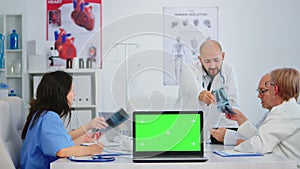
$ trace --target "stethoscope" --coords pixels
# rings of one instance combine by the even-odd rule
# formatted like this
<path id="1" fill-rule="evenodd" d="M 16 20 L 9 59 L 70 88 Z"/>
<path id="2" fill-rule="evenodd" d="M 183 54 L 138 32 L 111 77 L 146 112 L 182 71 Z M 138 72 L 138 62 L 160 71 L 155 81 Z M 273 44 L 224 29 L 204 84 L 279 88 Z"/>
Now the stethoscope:
<path id="1" fill-rule="evenodd" d="M 76 159 L 76 157 L 74 156 L 70 156 L 67 158 L 71 161 L 76 162 L 110 162 L 114 161 L 116 156 L 121 156 L 132 155 L 130 154 L 117 153 L 113 154 L 105 154 L 95 155 L 93 156 L 89 159 Z"/>
<path id="2" fill-rule="evenodd" d="M 222 81 L 224 85 L 225 83 L 225 77 L 224 77 L 222 72 L 220 69 L 220 74 L 219 72 L 221 79 L 222 77 Z M 205 88 L 204 80 L 202 80 L 202 87 Z M 202 79 L 204 79 L 206 75 L 202 75 Z M 212 80 L 213 82 L 213 79 Z"/>

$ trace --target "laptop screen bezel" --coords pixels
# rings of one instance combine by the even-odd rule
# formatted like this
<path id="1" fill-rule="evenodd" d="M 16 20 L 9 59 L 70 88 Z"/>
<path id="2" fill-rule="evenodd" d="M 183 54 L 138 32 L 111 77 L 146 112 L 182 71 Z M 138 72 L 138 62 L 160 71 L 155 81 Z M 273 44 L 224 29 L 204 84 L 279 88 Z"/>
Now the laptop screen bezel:
<path id="1" fill-rule="evenodd" d="M 203 147 L 204 149 L 203 142 L 203 131 L 202 133 L 203 125 L 203 112 L 201 111 L 134 111 L 133 114 L 133 156 L 151 157 L 155 156 L 174 155 L 196 155 L 203 156 L 204 152 Z M 201 138 L 200 145 L 200 150 L 196 151 L 136 151 L 136 115 L 148 115 L 151 114 L 199 114 L 200 116 L 200 134 Z"/>

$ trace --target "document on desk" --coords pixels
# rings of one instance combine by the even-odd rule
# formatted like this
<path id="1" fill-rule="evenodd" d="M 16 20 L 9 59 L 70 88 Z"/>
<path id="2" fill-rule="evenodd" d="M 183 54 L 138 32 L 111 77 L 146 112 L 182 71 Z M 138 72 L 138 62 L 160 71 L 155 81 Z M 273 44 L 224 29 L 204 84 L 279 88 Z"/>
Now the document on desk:
<path id="1" fill-rule="evenodd" d="M 241 152 L 233 150 L 225 150 L 221 151 L 216 151 L 212 152 L 220 156 L 225 157 L 235 157 L 250 156 L 263 156 L 263 154 L 259 153 L 251 153 Z"/>

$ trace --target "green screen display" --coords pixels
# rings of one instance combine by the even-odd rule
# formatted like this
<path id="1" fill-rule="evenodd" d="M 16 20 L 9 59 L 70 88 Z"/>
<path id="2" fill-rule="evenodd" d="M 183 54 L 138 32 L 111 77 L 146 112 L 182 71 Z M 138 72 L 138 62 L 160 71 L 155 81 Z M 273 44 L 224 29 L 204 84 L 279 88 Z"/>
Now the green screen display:
<path id="1" fill-rule="evenodd" d="M 200 141 L 201 141 L 200 126 L 200 114 L 153 114 L 149 115 L 145 114 L 136 115 L 135 121 L 136 139 L 136 151 L 173 151 L 197 151 L 201 150 Z"/>

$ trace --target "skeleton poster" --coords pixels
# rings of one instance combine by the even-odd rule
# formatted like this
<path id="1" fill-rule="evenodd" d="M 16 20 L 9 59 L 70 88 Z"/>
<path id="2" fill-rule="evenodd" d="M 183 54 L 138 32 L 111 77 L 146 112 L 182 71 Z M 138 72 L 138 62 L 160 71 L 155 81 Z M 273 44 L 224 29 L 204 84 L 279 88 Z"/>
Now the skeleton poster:
<path id="1" fill-rule="evenodd" d="M 163 9 L 164 15 L 164 37 L 163 41 L 164 47 L 164 85 L 177 85 L 179 80 L 183 64 L 190 64 L 197 61 L 199 53 L 199 47 L 205 40 L 209 39 L 218 40 L 218 7 L 186 8 L 166 7 Z"/>

